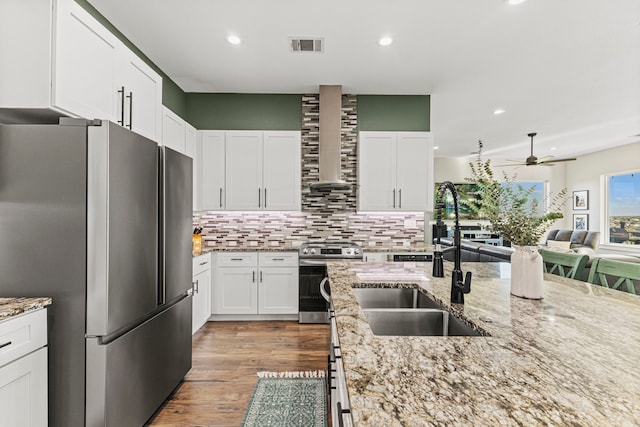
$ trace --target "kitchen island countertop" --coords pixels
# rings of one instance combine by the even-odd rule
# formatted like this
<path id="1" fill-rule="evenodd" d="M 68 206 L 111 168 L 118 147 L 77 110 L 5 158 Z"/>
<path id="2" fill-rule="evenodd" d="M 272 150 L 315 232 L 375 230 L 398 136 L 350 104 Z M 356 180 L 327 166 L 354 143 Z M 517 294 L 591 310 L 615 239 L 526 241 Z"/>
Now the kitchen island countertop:
<path id="1" fill-rule="evenodd" d="M 13 317 L 32 311 L 46 307 L 52 303 L 52 299 L 48 297 L 17 297 L 13 298 L 0 298 L 0 321 L 8 320 Z"/>
<path id="2" fill-rule="evenodd" d="M 552 275 L 545 275 L 543 300 L 529 300 L 511 296 L 509 292 L 509 263 L 463 263 L 463 271 L 474 271 L 471 292 L 465 296 L 465 305 L 449 304 L 451 263 L 445 263 L 445 278 L 431 278 L 431 263 L 367 263 L 342 261 L 327 263 L 352 416 L 356 426 L 403 426 L 458 425 L 462 426 L 531 425 L 631 426 L 640 424 L 640 364 L 637 360 L 640 340 L 640 297 Z M 479 337 L 406 337 L 373 335 L 364 312 L 360 308 L 352 287 L 416 286 L 486 335 Z"/>

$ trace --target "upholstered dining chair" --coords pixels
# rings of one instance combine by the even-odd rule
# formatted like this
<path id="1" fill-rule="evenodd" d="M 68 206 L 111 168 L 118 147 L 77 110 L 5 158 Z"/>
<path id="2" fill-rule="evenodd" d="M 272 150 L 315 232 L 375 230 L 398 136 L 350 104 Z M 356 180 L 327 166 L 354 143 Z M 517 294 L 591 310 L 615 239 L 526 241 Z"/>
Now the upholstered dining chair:
<path id="1" fill-rule="evenodd" d="M 583 255 L 551 251 L 540 248 L 539 251 L 543 259 L 544 272 L 578 280 L 582 277 L 585 267 L 589 259 L 588 255 Z"/>
<path id="2" fill-rule="evenodd" d="M 635 287 L 634 282 L 640 285 L 640 263 L 634 263 L 608 259 L 596 258 L 592 263 L 588 279 L 590 283 L 618 290 L 623 290 L 619 288 L 624 284 L 628 293 L 637 294 Z"/>

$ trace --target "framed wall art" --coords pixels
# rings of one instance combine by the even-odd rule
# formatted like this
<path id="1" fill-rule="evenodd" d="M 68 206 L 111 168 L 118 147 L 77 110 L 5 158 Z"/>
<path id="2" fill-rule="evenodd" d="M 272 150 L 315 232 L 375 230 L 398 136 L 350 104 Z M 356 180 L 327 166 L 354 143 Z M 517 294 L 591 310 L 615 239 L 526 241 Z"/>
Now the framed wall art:
<path id="1" fill-rule="evenodd" d="M 573 214 L 573 229 L 576 230 L 588 230 L 588 214 Z"/>
<path id="2" fill-rule="evenodd" d="M 588 190 L 582 190 L 580 191 L 573 191 L 573 210 L 588 210 Z"/>

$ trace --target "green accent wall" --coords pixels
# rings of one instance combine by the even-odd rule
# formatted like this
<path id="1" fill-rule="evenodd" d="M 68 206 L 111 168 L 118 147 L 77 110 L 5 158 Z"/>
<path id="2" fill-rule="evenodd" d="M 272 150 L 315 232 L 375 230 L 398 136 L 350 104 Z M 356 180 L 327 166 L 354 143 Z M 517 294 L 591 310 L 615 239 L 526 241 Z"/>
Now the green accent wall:
<path id="1" fill-rule="evenodd" d="M 186 93 L 186 100 L 187 120 L 198 129 L 239 130 L 301 130 L 302 118 L 302 95 L 296 94 L 252 94 L 230 93 Z"/>
<path id="2" fill-rule="evenodd" d="M 186 111 L 185 92 L 180 89 L 178 85 L 174 82 L 159 68 L 141 51 L 130 41 L 86 0 L 75 0 L 78 4 L 94 17 L 146 63 L 163 77 L 163 104 L 184 119 L 188 121 Z"/>
<path id="3" fill-rule="evenodd" d="M 358 108 L 358 131 L 430 131 L 430 95 L 357 95 Z"/>

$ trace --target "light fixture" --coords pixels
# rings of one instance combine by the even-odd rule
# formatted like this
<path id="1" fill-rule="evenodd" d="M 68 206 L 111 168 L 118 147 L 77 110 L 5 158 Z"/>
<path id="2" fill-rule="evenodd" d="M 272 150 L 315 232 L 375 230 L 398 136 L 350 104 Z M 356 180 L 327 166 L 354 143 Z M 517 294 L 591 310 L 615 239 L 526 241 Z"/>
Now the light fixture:
<path id="1" fill-rule="evenodd" d="M 392 44 L 393 43 L 393 39 L 392 38 L 388 36 L 384 36 L 379 39 L 378 44 L 381 46 L 388 46 Z"/>
<path id="2" fill-rule="evenodd" d="M 434 145 L 433 150 L 438 150 L 439 148 L 439 146 L 435 146 Z"/>
<path id="3" fill-rule="evenodd" d="M 231 44 L 235 45 L 239 45 L 241 43 L 241 39 L 238 36 L 234 35 L 230 35 L 227 37 L 227 41 Z"/>
<path id="4" fill-rule="evenodd" d="M 522 3 L 527 0 L 507 0 L 507 3 L 511 5 L 516 5 Z"/>
<path id="5" fill-rule="evenodd" d="M 557 148 L 558 147 L 550 147 L 550 151 L 555 151 Z"/>
<path id="6" fill-rule="evenodd" d="M 494 116 L 495 115 L 500 115 L 506 112 L 507 111 L 501 108 L 498 108 L 493 111 Z"/>

